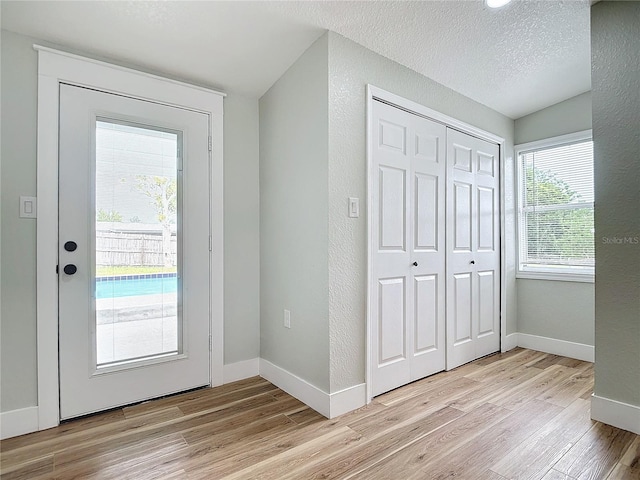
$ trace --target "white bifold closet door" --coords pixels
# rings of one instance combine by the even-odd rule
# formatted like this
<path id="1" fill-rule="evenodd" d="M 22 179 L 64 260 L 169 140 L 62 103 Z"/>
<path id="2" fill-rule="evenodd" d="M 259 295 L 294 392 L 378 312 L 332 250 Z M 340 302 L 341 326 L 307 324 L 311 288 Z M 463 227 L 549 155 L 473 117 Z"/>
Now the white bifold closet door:
<path id="1" fill-rule="evenodd" d="M 445 155 L 446 126 L 376 101 L 374 103 L 372 136 L 373 180 L 372 223 L 371 236 L 373 283 L 370 287 L 373 351 L 370 359 L 373 363 L 373 396 L 443 370 L 445 366 Z"/>
<path id="2" fill-rule="evenodd" d="M 499 223 L 498 200 L 498 146 L 452 129 L 442 124 L 374 100 L 372 114 L 372 132 L 370 140 L 372 185 L 370 226 L 371 266 L 369 292 L 371 343 L 371 391 L 374 396 L 423 377 L 454 367 L 499 350 Z"/>
<path id="3" fill-rule="evenodd" d="M 500 235 L 499 202 L 499 145 L 447 128 L 447 287 L 447 370 L 500 350 Z"/>

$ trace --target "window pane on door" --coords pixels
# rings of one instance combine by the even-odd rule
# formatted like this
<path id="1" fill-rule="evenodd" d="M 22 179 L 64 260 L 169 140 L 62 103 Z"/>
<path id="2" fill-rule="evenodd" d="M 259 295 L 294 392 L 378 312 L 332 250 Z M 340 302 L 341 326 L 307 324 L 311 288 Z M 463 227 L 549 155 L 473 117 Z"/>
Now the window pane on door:
<path id="1" fill-rule="evenodd" d="M 181 353 L 181 318 L 178 298 L 180 263 L 178 226 L 180 191 L 178 168 L 178 153 L 181 148 L 181 134 L 139 125 L 128 124 L 100 118 L 96 121 L 95 166 L 95 263 L 96 361 L 98 368 L 150 358 Z"/>

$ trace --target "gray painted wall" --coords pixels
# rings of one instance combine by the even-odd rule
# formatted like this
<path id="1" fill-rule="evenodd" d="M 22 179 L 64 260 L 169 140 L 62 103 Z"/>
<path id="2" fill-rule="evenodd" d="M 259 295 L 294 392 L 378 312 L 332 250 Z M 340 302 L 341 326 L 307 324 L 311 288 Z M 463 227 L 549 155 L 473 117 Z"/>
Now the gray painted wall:
<path id="1" fill-rule="evenodd" d="M 1 200 L 1 319 L 1 412 L 37 405 L 36 347 L 35 220 L 18 219 L 18 196 L 36 194 L 36 133 L 37 55 L 32 47 L 33 43 L 47 43 L 2 30 L 2 121 Z M 259 353 L 259 280 L 255 271 L 259 262 L 258 111 L 257 99 L 230 94 L 225 100 L 224 138 L 225 182 L 225 362 L 229 363 L 257 357 Z"/>
<path id="2" fill-rule="evenodd" d="M 20 195 L 36 196 L 36 158 L 37 58 L 29 39 L 2 31 L 1 46 L 1 69 L 2 81 L 1 104 L 2 109 L 1 188 L 1 279 L 0 291 L 1 325 L 1 363 L 0 410 L 6 411 L 37 405 L 36 348 L 36 219 L 22 219 L 18 217 Z"/>
<path id="3" fill-rule="evenodd" d="M 518 332 L 594 346 L 595 316 L 595 295 L 593 283 L 586 283 L 524 279 L 517 279 L 517 302 Z M 514 135 L 517 143 L 524 143 L 591 129 L 591 93 L 587 92 L 516 120 Z"/>
<path id="4" fill-rule="evenodd" d="M 517 298 L 518 332 L 522 333 L 589 345 L 593 346 L 595 325 L 594 316 L 594 283 L 588 283 L 522 279 L 517 279 Z"/>
<path id="5" fill-rule="evenodd" d="M 327 212 L 328 208 L 328 79 L 327 35 L 323 35 L 305 52 L 260 100 L 260 209 L 261 357 L 307 381 L 325 392 L 329 391 L 328 256 Z M 283 309 L 290 309 L 292 328 L 287 330 L 283 325 Z"/>
<path id="6" fill-rule="evenodd" d="M 515 145 L 552 137 L 591 129 L 591 92 L 584 93 L 515 120 L 515 127 L 514 131 Z"/>
<path id="7" fill-rule="evenodd" d="M 640 244 L 636 242 L 619 244 L 605 242 L 604 239 L 623 238 L 640 239 L 640 137 L 637 132 L 640 125 L 640 2 L 600 2 L 592 6 L 591 12 L 593 123 L 595 166 L 596 290 L 595 294 L 596 326 L 595 335 L 596 359 L 594 391 L 596 395 L 640 407 Z"/>
<path id="8" fill-rule="evenodd" d="M 514 241 L 515 235 L 513 183 L 513 120 L 465 97 L 438 83 L 369 50 L 331 31 L 329 37 L 329 215 L 329 294 L 331 385 L 331 393 L 365 382 L 365 345 L 367 276 L 366 147 L 366 85 L 371 84 L 502 137 L 506 139 L 505 171 L 506 223 L 507 267 L 507 334 L 516 332 Z M 350 195 L 361 198 L 361 215 L 359 219 L 347 218 L 347 199 Z"/>
<path id="9" fill-rule="evenodd" d="M 260 265 L 260 224 L 259 153 L 259 116 L 258 99 L 229 93 L 224 102 L 224 289 L 224 363 L 228 364 L 259 357 L 260 348 L 260 278 L 257 272 Z"/>

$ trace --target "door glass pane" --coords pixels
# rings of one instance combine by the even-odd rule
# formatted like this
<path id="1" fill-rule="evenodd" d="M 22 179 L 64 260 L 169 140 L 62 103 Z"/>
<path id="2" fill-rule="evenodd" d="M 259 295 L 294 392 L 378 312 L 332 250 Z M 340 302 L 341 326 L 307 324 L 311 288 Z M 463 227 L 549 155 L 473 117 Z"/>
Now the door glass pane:
<path id="1" fill-rule="evenodd" d="M 95 277 L 96 347 L 97 367 L 104 367 L 152 357 L 174 355 L 181 352 L 181 338 L 178 278 L 180 270 L 178 219 L 180 209 L 178 163 L 178 153 L 181 148 L 181 134 L 139 125 L 127 124 L 99 118 L 96 124 L 95 208 Z"/>

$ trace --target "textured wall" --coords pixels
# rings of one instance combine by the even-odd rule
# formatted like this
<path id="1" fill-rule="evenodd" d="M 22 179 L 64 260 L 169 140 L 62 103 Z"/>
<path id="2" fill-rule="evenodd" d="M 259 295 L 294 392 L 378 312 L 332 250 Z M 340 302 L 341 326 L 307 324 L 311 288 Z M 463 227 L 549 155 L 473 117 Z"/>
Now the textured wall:
<path id="1" fill-rule="evenodd" d="M 592 7 L 592 80 L 593 126 L 595 160 L 596 288 L 596 319 L 595 342 L 596 350 L 595 395 L 623 402 L 640 407 L 640 150 L 640 2 L 599 2 Z"/>
<path id="2" fill-rule="evenodd" d="M 36 361 L 35 220 L 18 219 L 18 196 L 36 194 L 36 147 L 37 55 L 32 43 L 47 44 L 41 41 L 2 30 L 2 109 L 1 220 L 2 224 L 1 301 L 1 410 L 6 411 L 37 405 L 37 380 Z M 225 362 L 229 363 L 259 356 L 259 282 L 256 270 L 259 263 L 258 148 L 257 99 L 230 94 L 225 100 L 224 138 L 225 191 Z"/>
<path id="3" fill-rule="evenodd" d="M 367 272 L 366 151 L 366 84 L 371 84 L 498 135 L 506 138 L 506 153 L 505 184 L 507 231 L 505 240 L 507 247 L 508 334 L 515 332 L 515 293 L 513 199 L 513 121 L 508 118 L 392 61 L 377 54 L 331 31 L 329 37 L 329 278 L 329 292 L 331 393 L 364 382 L 365 378 L 365 341 Z M 361 214 L 359 219 L 347 218 L 347 199 L 350 195 L 361 198 Z"/>
<path id="4" fill-rule="evenodd" d="M 590 345 L 594 345 L 595 314 L 594 305 L 595 300 L 594 285 L 590 283 L 551 281 L 524 279 L 516 279 L 517 291 L 518 332 Z M 552 137 L 591 129 L 591 93 L 587 92 L 516 120 L 514 131 L 516 144 L 540 140 Z"/>
<path id="5" fill-rule="evenodd" d="M 3 30 L 1 40 L 2 107 L 1 188 L 1 284 L 0 289 L 1 321 L 1 410 L 6 411 L 37 405 L 36 347 L 36 219 L 22 219 L 18 217 L 20 195 L 36 195 L 36 122 L 37 100 L 37 57 L 30 39 Z"/>
<path id="6" fill-rule="evenodd" d="M 327 204 L 328 198 L 327 166 L 328 144 L 328 92 L 327 37 L 325 34 L 303 54 L 260 100 L 260 201 L 261 357 L 294 374 L 324 391 L 329 392 L 329 365 Z M 283 309 L 290 309 L 292 328 L 283 328 Z"/>

